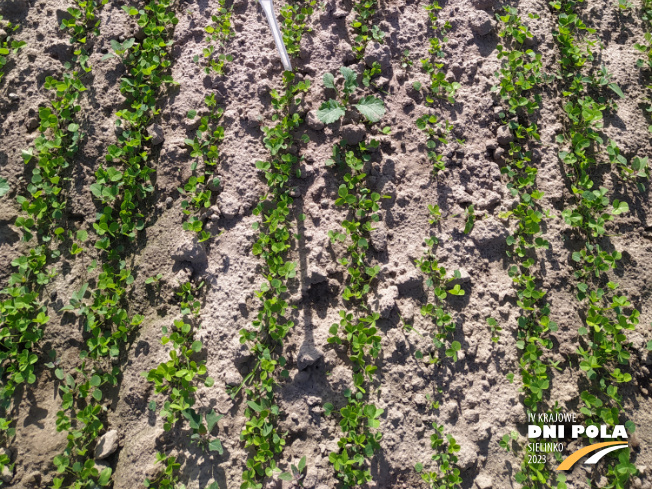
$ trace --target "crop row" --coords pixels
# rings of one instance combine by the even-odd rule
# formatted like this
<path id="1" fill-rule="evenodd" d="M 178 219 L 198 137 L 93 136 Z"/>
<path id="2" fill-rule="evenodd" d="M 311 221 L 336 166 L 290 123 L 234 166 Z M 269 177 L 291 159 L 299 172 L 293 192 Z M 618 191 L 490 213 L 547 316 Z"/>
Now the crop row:
<path id="1" fill-rule="evenodd" d="M 257 489 L 263 486 L 258 480 L 265 476 L 270 477 L 281 472 L 276 465 L 275 457 L 282 452 L 285 442 L 284 435 L 277 430 L 277 421 L 281 413 L 275 399 L 274 388 L 278 380 L 278 367 L 282 378 L 287 378 L 286 359 L 282 356 L 283 342 L 294 323 L 286 317 L 290 307 L 285 298 L 287 290 L 287 281 L 296 275 L 296 264 L 286 258 L 291 247 L 292 231 L 291 213 L 293 200 L 290 195 L 290 179 L 298 157 L 292 153 L 290 147 L 296 143 L 293 133 L 303 121 L 293 108 L 301 103 L 303 94 L 310 88 L 310 81 L 294 82 L 295 74 L 286 71 L 283 75 L 283 88 L 280 94 L 276 89 L 271 91 L 275 125 L 263 128 L 264 134 L 263 141 L 270 154 L 269 161 L 258 161 L 255 166 L 263 173 L 268 186 L 267 193 L 253 211 L 261 220 L 253 225 L 259 231 L 258 238 L 252 249 L 254 255 L 261 257 L 264 263 L 263 275 L 264 281 L 256 294 L 262 303 L 252 329 L 241 329 L 240 334 L 240 343 L 249 345 L 250 351 L 256 362 L 254 368 L 243 380 L 242 384 L 230 392 L 234 397 L 243 386 L 247 401 L 245 413 L 247 421 L 241 433 L 241 437 L 249 451 L 241 489 Z M 283 477 L 290 475 L 284 472 Z"/>
<path id="2" fill-rule="evenodd" d="M 631 381 L 631 375 L 620 369 L 628 365 L 630 356 L 626 330 L 633 330 L 638 322 L 639 313 L 631 304 L 626 296 L 617 294 L 618 284 L 609 280 L 605 289 L 600 286 L 605 277 L 603 273 L 615 268 L 622 255 L 617 251 L 609 252 L 605 249 L 606 223 L 629 210 L 628 204 L 615 200 L 611 203 L 605 187 L 596 188 L 591 171 L 598 163 L 596 156 L 600 147 L 604 142 L 600 134 L 603 127 L 604 113 L 616 108 L 604 91 L 607 87 L 622 98 L 623 94 L 603 65 L 598 75 L 591 73 L 587 76 L 581 73 L 582 66 L 590 67 L 594 59 L 593 48 L 597 42 L 589 37 L 596 32 L 585 25 L 577 11 L 582 1 L 573 0 L 565 1 L 558 0 L 550 3 L 558 18 L 558 30 L 553 33 L 560 52 L 561 81 L 564 111 L 567 117 L 565 132 L 557 136 L 557 141 L 564 149 L 559 152 L 559 157 L 569 170 L 567 175 L 573 194 L 574 206 L 563 210 L 562 217 L 584 242 L 584 248 L 571 254 L 576 265 L 577 299 L 584 308 L 585 325 L 579 328 L 579 345 L 577 350 L 581 368 L 586 374 L 590 386 L 580 394 L 581 410 L 588 424 L 613 426 L 619 423 L 619 416 L 622 406 L 622 396 L 618 393 L 619 385 Z M 623 488 L 636 469 L 629 461 L 629 450 L 621 450 L 616 460 L 610 458 L 607 469 L 610 487 Z M 620 169 L 627 169 L 626 159 L 610 160 Z M 618 148 L 611 140 L 606 148 L 611 156 Z M 631 433 L 636 428 L 630 420 L 625 424 Z M 600 94 L 597 100 L 593 98 L 592 93 Z"/>
<path id="3" fill-rule="evenodd" d="M 522 23 L 516 8 L 506 6 L 503 15 L 496 14 L 501 26 L 499 35 L 505 43 L 497 45 L 498 59 L 502 60 L 501 69 L 497 72 L 498 84 L 493 89 L 506 107 L 500 114 L 502 121 L 508 128 L 514 140 L 510 143 L 501 172 L 507 179 L 507 187 L 511 195 L 518 199 L 518 204 L 509 211 L 501 214 L 502 218 L 516 220 L 516 228 L 507 238 L 508 254 L 515 263 L 507 270 L 513 281 L 520 310 L 516 345 L 520 352 L 519 367 L 527 416 L 545 409 L 544 393 L 550 388 L 550 370 L 557 367 L 555 362 L 550 363 L 544 356 L 553 346 L 549 333 L 557 331 L 557 324 L 550 320 L 550 307 L 546 300 L 546 291 L 540 288 L 539 284 L 536 249 L 549 249 L 550 244 L 542 235 L 542 222 L 554 217 L 549 211 L 542 209 L 540 202 L 545 194 L 537 188 L 536 181 L 538 170 L 532 159 L 532 154 L 539 144 L 540 139 L 535 119 L 541 104 L 541 97 L 534 90 L 540 89 L 545 77 L 542 71 L 541 54 L 525 48 L 524 44 L 532 35 L 528 27 Z M 541 483 L 562 489 L 566 487 L 564 474 L 553 476 L 544 463 L 531 463 L 524 449 L 520 471 L 515 474 L 516 481 L 529 487 L 537 487 Z M 507 434 L 503 446 L 509 450 Z M 538 19 L 537 14 L 529 14 L 530 19 Z"/>
<path id="4" fill-rule="evenodd" d="M 195 410 L 197 384 L 200 380 L 206 388 L 214 386 L 214 379 L 207 375 L 206 360 L 194 360 L 203 348 L 202 341 L 195 339 L 195 334 L 201 327 L 199 320 L 202 292 L 206 292 L 206 285 L 203 281 L 196 285 L 190 282 L 183 283 L 176 292 L 179 302 L 182 319 L 174 320 L 172 328 L 162 327 L 161 345 L 171 345 L 169 359 L 143 375 L 155 386 L 155 394 L 167 394 L 167 399 L 160 407 L 159 414 L 164 421 L 165 432 L 187 424 L 190 429 L 188 433 L 189 440 L 205 452 L 217 452 L 220 456 L 224 450 L 220 439 L 214 436 L 219 420 L 224 417 L 213 410 Z M 193 138 L 184 140 L 190 151 L 192 175 L 178 191 L 183 198 L 181 205 L 182 213 L 188 217 L 183 224 L 183 229 L 198 234 L 198 243 L 211 239 L 211 233 L 204 229 L 205 212 L 214 202 L 214 193 L 221 184 L 217 173 L 220 156 L 220 144 L 224 137 L 224 127 L 219 125 L 224 109 L 217 105 L 215 94 L 209 94 L 203 99 L 207 115 L 202 116 Z M 206 27 L 208 48 L 203 48 L 205 73 L 215 72 L 223 77 L 226 73 L 226 62 L 233 60 L 228 51 L 228 41 L 234 34 L 231 19 L 232 13 L 221 0 L 218 13 L 211 16 L 212 24 Z M 155 463 L 161 465 L 156 477 L 143 481 L 146 488 L 158 489 L 178 487 L 181 464 L 177 461 L 176 457 L 158 452 Z M 146 283 L 159 287 L 162 274 L 147 279 Z M 149 409 L 155 412 L 158 408 L 156 400 L 149 402 Z M 191 109 L 186 116 L 192 120 L 197 116 L 197 111 Z M 214 480 L 206 489 L 218 489 L 218 483 Z M 195 55 L 195 62 L 199 62 L 199 57 Z M 214 42 L 219 43 L 216 51 Z"/>
<path id="5" fill-rule="evenodd" d="M 72 257 L 84 251 L 78 243 L 86 240 L 88 234 L 82 230 L 75 233 L 68 227 L 66 216 L 69 167 L 79 149 L 83 134 L 76 120 L 80 109 L 79 100 L 85 89 L 79 70 L 91 72 L 85 48 L 89 34 L 98 34 L 99 20 L 95 17 L 100 5 L 92 0 L 68 9 L 71 19 L 63 21 L 60 28 L 71 35 L 70 43 L 73 47 L 73 59 L 64 65 L 63 79 L 48 76 L 43 87 L 56 93 L 50 103 L 39 108 L 39 134 L 32 147 L 21 152 L 25 163 L 33 165 L 32 175 L 25 194 L 16 198 L 23 214 L 18 216 L 14 224 L 22 230 L 24 242 L 36 242 L 28 253 L 11 261 L 15 270 L 9 281 L 9 286 L 1 291 L 0 315 L 2 351 L 0 358 L 3 362 L 1 408 L 8 418 L 2 418 L 1 425 L 3 444 L 8 444 L 15 435 L 15 430 L 11 425 L 12 397 L 17 386 L 24 383 L 32 384 L 36 381 L 35 366 L 39 359 L 38 343 L 43 336 L 44 328 L 49 319 L 47 306 L 41 299 L 42 290 L 57 274 L 54 266 L 67 245 L 71 245 L 69 252 Z M 9 38 L 5 40 L 14 52 L 26 43 Z M 0 468 L 10 464 L 10 458 L 5 453 L 0 458 Z"/>
<path id="6" fill-rule="evenodd" d="M 379 147 L 378 140 L 361 141 L 356 147 L 348 148 L 344 140 L 333 147 L 332 159 L 327 160 L 326 165 L 345 172 L 338 190 L 335 205 L 346 210 L 346 219 L 341 222 L 342 231 L 328 231 L 331 243 L 342 243 L 346 245 L 346 255 L 337 260 L 347 271 L 342 297 L 349 305 L 349 310 L 339 310 L 340 322 L 332 325 L 329 332 L 328 344 L 344 345 L 351 361 L 353 370 L 353 388 L 344 390 L 346 403 L 339 411 L 340 418 L 339 422 L 343 435 L 338 442 L 338 450 L 329 453 L 329 461 L 333 465 L 337 479 L 347 488 L 365 484 L 372 479 L 367 460 L 380 448 L 381 433 L 377 430 L 380 424 L 379 418 L 384 411 L 369 401 L 369 392 L 377 370 L 375 363 L 381 349 L 381 341 L 376 324 L 379 314 L 369 312 L 366 302 L 371 289 L 371 283 L 380 271 L 379 265 L 372 266 L 367 255 L 373 223 L 379 220 L 380 199 L 389 197 L 370 191 L 365 184 L 367 176 L 365 167 L 371 159 L 370 151 Z M 340 71 L 343 79 L 341 88 L 332 73 L 326 73 L 323 77 L 324 86 L 335 91 L 336 98 L 323 102 L 318 113 L 320 120 L 326 124 L 338 121 L 355 108 L 367 123 L 372 124 L 379 121 L 386 111 L 382 100 L 372 95 L 356 96 L 359 89 L 357 75 L 349 68 L 341 66 Z M 324 408 L 327 417 L 335 410 L 333 404 L 325 403 Z"/>
<path id="7" fill-rule="evenodd" d="M 109 369 L 105 368 L 107 358 L 118 358 L 130 335 L 143 319 L 140 315 L 129 316 L 125 295 L 135 278 L 125 261 L 128 245 L 145 226 L 144 215 L 138 209 L 142 209 L 146 195 L 154 191 L 148 177 L 155 171 L 148 165 L 149 153 L 146 143 L 150 138 L 145 128 L 159 112 L 157 100 L 163 86 L 175 83 L 167 73 L 170 63 L 168 57 L 170 27 L 178 22 L 171 9 L 172 0 L 153 0 L 141 10 L 124 5 L 125 12 L 136 20 L 146 37 L 138 43 L 133 37 L 121 43 L 112 40 L 112 51 L 103 58 L 118 57 L 127 70 L 120 83 L 120 92 L 127 97 L 126 108 L 117 112 L 118 143 L 107 147 L 107 167 L 101 164 L 95 174 L 96 181 L 89 187 L 101 210 L 93 225 L 96 235 L 95 247 L 99 254 L 99 263 L 95 259 L 88 271 L 89 275 L 97 269 L 97 275 L 75 293 L 63 311 L 74 311 L 82 320 L 85 346 L 80 353 L 80 365 L 71 373 L 66 373 L 54 363 L 56 377 L 62 381 L 59 386 L 62 402 L 61 410 L 57 414 L 57 431 L 67 431 L 68 443 L 62 454 L 55 457 L 54 463 L 60 476 L 54 479 L 54 487 L 71 487 L 78 488 L 110 485 L 111 468 L 106 467 L 99 473 L 90 451 L 93 444 L 104 428 L 105 407 L 101 404 L 103 386 L 117 386 L 121 370 L 117 364 Z"/>

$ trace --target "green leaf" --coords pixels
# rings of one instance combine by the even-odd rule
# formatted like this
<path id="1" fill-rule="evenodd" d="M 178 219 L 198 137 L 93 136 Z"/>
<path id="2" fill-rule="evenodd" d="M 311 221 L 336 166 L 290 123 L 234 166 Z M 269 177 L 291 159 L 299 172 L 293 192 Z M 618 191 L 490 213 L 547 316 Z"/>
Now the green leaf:
<path id="1" fill-rule="evenodd" d="M 218 454 L 222 455 L 223 453 L 223 448 L 220 440 L 216 438 L 216 439 L 211 440 L 209 443 L 209 451 L 214 451 L 218 452 Z"/>
<path id="2" fill-rule="evenodd" d="M 210 412 L 205 415 L 205 417 L 207 425 L 208 432 L 211 432 L 213 428 L 218 422 L 218 421 L 224 417 L 223 415 L 219 414 L 219 415 L 215 413 L 214 409 L 213 408 Z"/>
<path id="3" fill-rule="evenodd" d="M 109 485 L 112 472 L 112 468 L 106 467 L 101 472 L 97 482 L 100 486 L 105 486 Z"/>
<path id="4" fill-rule="evenodd" d="M 280 477 L 278 478 L 284 481 L 292 481 L 293 479 L 293 477 L 291 473 L 289 472 L 283 472 L 285 473 L 281 473 L 278 477 Z"/>
<path id="5" fill-rule="evenodd" d="M 345 85 L 350 87 L 357 86 L 357 76 L 355 72 L 350 68 L 342 66 L 341 68 L 340 66 L 340 71 L 343 76 L 345 79 Z"/>
<path id="6" fill-rule="evenodd" d="M 619 95 L 620 98 L 624 98 L 625 96 L 621 89 L 620 88 L 616 83 L 611 83 L 607 85 L 609 86 L 608 87 L 618 95 Z"/>
<path id="7" fill-rule="evenodd" d="M 333 404 L 329 403 L 325 403 L 323 407 L 324 407 L 324 414 L 325 416 L 329 416 L 332 412 L 334 409 L 334 408 Z"/>
<path id="8" fill-rule="evenodd" d="M 325 73 L 323 76 L 323 83 L 326 88 L 332 88 L 332 89 L 336 88 L 335 85 L 334 78 L 333 74 L 329 73 Z"/>
<path id="9" fill-rule="evenodd" d="M 345 110 L 344 106 L 337 101 L 332 99 L 330 99 L 322 104 L 317 112 L 317 116 L 319 120 L 325 124 L 329 124 L 334 122 L 342 118 L 345 114 Z"/>
<path id="10" fill-rule="evenodd" d="M 625 213 L 629 211 L 629 207 L 627 203 L 626 202 L 622 202 L 616 199 L 613 203 L 613 209 L 612 214 L 615 215 L 619 215 L 623 213 Z"/>
<path id="11" fill-rule="evenodd" d="M 417 473 L 421 473 L 423 471 L 423 467 L 424 468 L 422 463 L 417 463 L 415 466 L 415 470 Z"/>
<path id="12" fill-rule="evenodd" d="M 10 187 L 6 179 L 2 177 L 0 177 L 0 197 L 4 196 L 10 189 Z"/>
<path id="13" fill-rule="evenodd" d="M 379 121 L 385 113 L 385 107 L 383 101 L 373 96 L 366 96 L 359 101 L 355 106 L 362 115 L 369 121 L 373 123 Z"/>
<path id="14" fill-rule="evenodd" d="M 86 230 L 78 230 L 76 234 L 76 239 L 82 242 L 83 242 L 87 241 L 88 237 L 88 234 Z"/>
<path id="15" fill-rule="evenodd" d="M 253 401 L 248 401 L 247 403 L 249 407 L 258 413 L 262 412 L 263 410 L 262 406 Z"/>
<path id="16" fill-rule="evenodd" d="M 204 382 L 204 385 L 207 387 L 212 387 L 214 384 L 214 380 L 213 378 L 209 376 L 208 378 L 207 376 Z"/>
<path id="17" fill-rule="evenodd" d="M 192 119 L 194 119 L 197 114 L 197 111 L 195 110 L 189 110 L 187 113 L 187 118 Z"/>

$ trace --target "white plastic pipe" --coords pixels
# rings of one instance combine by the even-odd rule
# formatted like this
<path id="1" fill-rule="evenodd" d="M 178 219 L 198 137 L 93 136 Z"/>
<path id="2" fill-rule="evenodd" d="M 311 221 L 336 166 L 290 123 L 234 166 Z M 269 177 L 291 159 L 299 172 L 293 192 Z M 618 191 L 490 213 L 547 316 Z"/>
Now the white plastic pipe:
<path id="1" fill-rule="evenodd" d="M 265 13 L 276 45 L 283 65 L 286 71 L 292 71 L 290 59 L 285 47 L 280 29 L 279 28 L 274 12 L 273 0 L 258 0 Z"/>

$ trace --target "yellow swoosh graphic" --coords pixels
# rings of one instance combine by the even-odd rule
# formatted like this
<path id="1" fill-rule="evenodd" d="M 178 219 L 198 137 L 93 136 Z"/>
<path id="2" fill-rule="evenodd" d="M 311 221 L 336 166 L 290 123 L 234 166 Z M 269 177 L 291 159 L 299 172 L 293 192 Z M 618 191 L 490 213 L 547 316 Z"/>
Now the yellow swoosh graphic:
<path id="1" fill-rule="evenodd" d="M 619 444 L 623 445 L 627 445 L 627 442 L 617 441 L 613 442 L 604 442 L 590 445 L 586 447 L 580 449 L 570 455 L 558 466 L 556 470 L 568 470 L 580 459 L 586 455 L 602 448 Z"/>

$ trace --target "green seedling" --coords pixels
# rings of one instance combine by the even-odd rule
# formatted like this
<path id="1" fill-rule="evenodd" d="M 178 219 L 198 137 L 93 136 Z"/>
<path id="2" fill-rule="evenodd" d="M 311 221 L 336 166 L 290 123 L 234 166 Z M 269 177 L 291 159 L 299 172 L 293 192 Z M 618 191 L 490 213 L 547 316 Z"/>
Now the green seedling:
<path id="1" fill-rule="evenodd" d="M 0 40 L 0 83 L 4 75 L 4 68 L 7 63 L 8 57 L 10 55 L 16 55 L 20 49 L 27 44 L 25 41 L 21 41 L 15 40 L 13 35 L 20 27 L 19 25 L 15 25 L 7 21 L 4 25 L 4 29 L 8 34 L 4 39 Z M 4 19 L 0 14 L 0 22 Z"/>
<path id="2" fill-rule="evenodd" d="M 207 75 L 213 72 L 219 75 L 224 75 L 226 63 L 233 61 L 233 56 L 224 52 L 230 39 L 235 36 L 232 20 L 232 13 L 233 7 L 229 8 L 226 7 L 226 0 L 219 0 L 218 5 L 218 13 L 211 16 L 212 24 L 205 27 L 206 36 L 205 41 L 209 45 L 201 50 L 206 63 L 204 70 Z M 199 62 L 199 57 L 195 55 L 194 61 Z"/>
<path id="3" fill-rule="evenodd" d="M 461 448 L 453 437 L 448 433 L 444 439 L 444 426 L 433 423 L 434 432 L 431 436 L 431 447 L 435 452 L 430 459 L 434 462 L 434 467 L 430 470 L 425 470 L 424 464 L 418 462 L 415 466 L 415 470 L 428 485 L 432 489 L 460 489 L 462 481 L 460 474 L 460 470 L 456 465 L 458 458 L 456 454 Z"/>
<path id="4" fill-rule="evenodd" d="M 313 12 L 316 4 L 316 0 L 308 0 L 304 2 L 288 3 L 282 7 L 280 12 L 281 18 L 281 31 L 283 35 L 283 41 L 287 51 L 290 56 L 299 57 L 301 50 L 301 40 L 304 34 L 312 32 L 312 28 L 307 25 Z"/>
<path id="5" fill-rule="evenodd" d="M 163 275 L 160 273 L 155 276 L 149 277 L 145 280 L 145 284 L 147 285 L 154 284 L 158 284 Z"/>
<path id="6" fill-rule="evenodd" d="M 449 121 L 445 120 L 439 121 L 436 115 L 423 115 L 417 119 L 416 124 L 418 129 L 422 130 L 427 136 L 426 146 L 428 150 L 428 157 L 433 166 L 433 170 L 435 174 L 445 170 L 444 155 L 445 146 L 449 144 L 448 138 L 453 127 Z"/>
<path id="7" fill-rule="evenodd" d="M 301 459 L 297 465 L 291 464 L 291 472 L 285 472 L 279 475 L 279 479 L 284 480 L 282 481 L 292 482 L 299 487 L 303 487 L 303 480 L 305 476 L 306 466 L 306 458 L 304 455 Z"/>
<path id="8" fill-rule="evenodd" d="M 465 221 L 464 234 L 470 234 L 474 226 L 476 218 L 473 203 L 465 209 Z"/>
<path id="9" fill-rule="evenodd" d="M 410 53 L 409 49 L 405 49 L 402 53 L 401 60 L 401 68 L 407 71 L 407 70 L 411 69 L 413 65 L 413 61 L 410 57 Z"/>
<path id="10" fill-rule="evenodd" d="M 486 321 L 490 329 L 492 342 L 498 343 L 500 339 L 500 333 L 502 329 L 498 324 L 497 320 L 492 317 L 486 317 Z"/>

